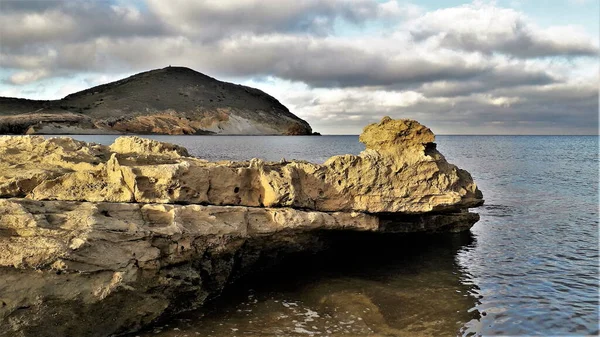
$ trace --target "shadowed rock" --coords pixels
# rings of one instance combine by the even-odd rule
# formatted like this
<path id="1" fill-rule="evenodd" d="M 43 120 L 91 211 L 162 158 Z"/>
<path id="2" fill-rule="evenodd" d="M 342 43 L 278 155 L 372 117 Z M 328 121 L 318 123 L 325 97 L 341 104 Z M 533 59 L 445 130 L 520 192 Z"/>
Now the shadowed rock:
<path id="1" fill-rule="evenodd" d="M 36 136 L 0 137 L 0 211 L 0 322 L 5 328 L 0 335 L 43 336 L 102 336 L 136 330 L 155 319 L 200 306 L 238 276 L 283 254 L 301 251 L 313 251 L 323 248 L 323 231 L 430 232 L 468 230 L 480 217 L 467 209 L 483 204 L 482 195 L 468 173 L 447 162 L 435 148 L 434 137 L 430 130 L 415 121 L 386 119 L 366 127 L 360 139 L 368 148 L 358 156 L 348 155 L 333 157 L 322 165 L 305 162 L 270 163 L 255 159 L 247 162 L 210 162 L 189 156 L 185 149 L 175 145 L 134 137 L 120 137 L 110 146 L 90 144 L 67 138 L 44 139 Z"/>

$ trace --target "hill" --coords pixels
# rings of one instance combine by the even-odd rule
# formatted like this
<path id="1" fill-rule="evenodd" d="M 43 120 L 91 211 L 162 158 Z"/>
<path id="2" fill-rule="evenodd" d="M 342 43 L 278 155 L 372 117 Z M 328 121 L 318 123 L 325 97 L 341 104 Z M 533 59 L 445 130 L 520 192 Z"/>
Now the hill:
<path id="1" fill-rule="evenodd" d="M 186 67 L 166 67 L 137 74 L 121 80 L 105 84 L 71 94 L 59 100 L 45 101 L 0 97 L 0 134 L 168 134 L 174 135 L 191 134 L 267 134 L 304 135 L 312 133 L 310 125 L 293 114 L 275 98 L 255 88 L 220 81 Z"/>

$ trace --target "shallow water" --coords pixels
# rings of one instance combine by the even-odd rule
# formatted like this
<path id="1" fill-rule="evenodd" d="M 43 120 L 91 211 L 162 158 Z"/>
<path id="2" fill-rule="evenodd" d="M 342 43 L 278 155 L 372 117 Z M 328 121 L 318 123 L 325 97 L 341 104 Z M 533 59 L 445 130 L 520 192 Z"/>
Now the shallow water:
<path id="1" fill-rule="evenodd" d="M 245 280 L 231 289 L 220 299 L 202 311 L 191 312 L 136 336 L 348 336 L 545 335 L 598 335 L 599 278 L 598 259 L 598 136 L 437 136 L 438 148 L 449 161 L 470 172 L 484 194 L 486 205 L 477 209 L 482 218 L 468 234 L 421 239 L 366 237 L 345 237 L 336 250 L 316 256 L 291 259 L 279 267 Z M 291 137 L 197 136 L 152 136 L 154 138 L 184 145 L 195 155 L 211 160 L 226 159 L 237 160 L 258 157 L 268 160 L 300 159 L 323 163 L 330 155 L 361 152 L 364 148 L 354 136 Z M 76 138 L 109 144 L 115 136 L 81 136 Z"/>
<path id="2" fill-rule="evenodd" d="M 240 285 L 230 290 L 206 309 L 185 314 L 170 322 L 158 325 L 145 333 L 135 335 L 156 336 L 306 336 L 443 336 L 456 334 L 466 322 L 479 317 L 479 312 L 470 309 L 476 304 L 477 294 L 476 286 L 460 282 L 464 275 L 454 257 L 460 248 L 474 243 L 471 233 L 413 238 L 376 235 L 365 233 L 335 235 L 335 245 L 327 252 L 315 255 L 300 255 L 286 259 L 278 266 L 242 280 Z"/>

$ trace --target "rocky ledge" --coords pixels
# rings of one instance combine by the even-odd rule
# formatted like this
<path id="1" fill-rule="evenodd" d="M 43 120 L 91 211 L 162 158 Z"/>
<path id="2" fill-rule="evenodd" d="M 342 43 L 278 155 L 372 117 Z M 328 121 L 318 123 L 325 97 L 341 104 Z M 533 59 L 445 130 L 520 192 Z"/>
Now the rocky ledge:
<path id="1" fill-rule="evenodd" d="M 0 299 L 0 336 L 106 336 L 134 331 L 157 319 L 201 306 L 239 276 L 288 253 L 319 250 L 324 246 L 323 234 L 338 231 L 369 231 L 387 233 L 458 231 L 468 230 L 480 217 L 467 209 L 483 204 L 482 195 L 468 173 L 451 164 L 436 150 L 433 132 L 415 121 L 385 118 L 379 123 L 367 126 L 360 137 L 367 149 L 359 155 L 334 156 L 322 165 L 297 161 L 272 163 L 256 159 L 246 162 L 210 162 L 189 156 L 186 148 L 136 137 L 120 137 L 110 146 L 85 143 L 68 138 L 45 139 L 39 136 L 0 136 Z"/>

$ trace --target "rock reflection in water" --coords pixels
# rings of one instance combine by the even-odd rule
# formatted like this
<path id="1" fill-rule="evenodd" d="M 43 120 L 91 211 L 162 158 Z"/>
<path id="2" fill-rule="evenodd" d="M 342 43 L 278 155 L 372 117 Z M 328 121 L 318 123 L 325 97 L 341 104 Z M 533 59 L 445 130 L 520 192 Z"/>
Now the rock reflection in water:
<path id="1" fill-rule="evenodd" d="M 213 303 L 201 310 L 187 313 L 134 336 L 374 336 L 448 336 L 462 334 L 461 328 L 467 322 L 480 319 L 479 312 L 473 309 L 477 303 L 478 290 L 469 280 L 470 276 L 460 269 L 456 260 L 457 252 L 467 246 L 475 245 L 473 237 L 469 232 L 456 234 L 396 236 L 361 233 L 330 234 L 331 248 L 319 254 L 289 257 L 278 266 L 240 280 Z"/>

